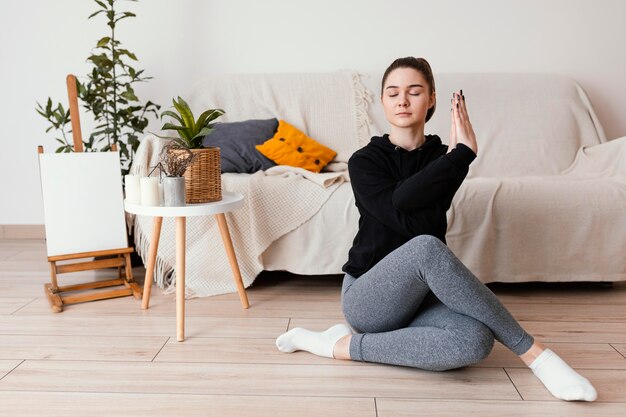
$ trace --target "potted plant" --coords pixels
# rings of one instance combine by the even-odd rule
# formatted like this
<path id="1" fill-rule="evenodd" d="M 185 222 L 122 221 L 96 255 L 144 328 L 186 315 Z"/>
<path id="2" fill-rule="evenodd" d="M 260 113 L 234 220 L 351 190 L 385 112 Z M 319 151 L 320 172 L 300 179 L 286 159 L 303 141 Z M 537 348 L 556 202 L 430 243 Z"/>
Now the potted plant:
<path id="1" fill-rule="evenodd" d="M 162 130 L 172 130 L 177 132 L 178 136 L 169 137 L 175 146 L 169 147 L 167 152 L 173 154 L 188 150 L 195 156 L 191 163 L 184 172 L 186 199 L 186 203 L 202 203 L 221 200 L 221 172 L 220 149 L 216 147 L 203 147 L 202 143 L 203 137 L 211 133 L 216 119 L 223 115 L 224 111 L 220 109 L 209 109 L 203 112 L 196 120 L 187 102 L 180 97 L 173 99 L 174 111 L 166 110 L 161 115 L 161 119 L 167 116 L 179 124 L 168 122 L 162 126 Z"/>

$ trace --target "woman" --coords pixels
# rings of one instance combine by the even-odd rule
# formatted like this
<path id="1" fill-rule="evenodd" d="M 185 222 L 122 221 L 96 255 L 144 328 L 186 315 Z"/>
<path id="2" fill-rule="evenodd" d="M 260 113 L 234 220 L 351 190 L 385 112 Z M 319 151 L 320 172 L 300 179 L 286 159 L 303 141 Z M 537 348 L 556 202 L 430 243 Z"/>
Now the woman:
<path id="1" fill-rule="evenodd" d="M 276 344 L 283 353 L 304 350 L 325 357 L 407 366 L 436 371 L 452 369 L 478 363 L 488 356 L 496 339 L 520 357 L 555 397 L 565 400 L 595 401 L 597 393 L 589 381 L 577 373 L 558 356 L 538 342 L 519 325 L 491 291 L 474 276 L 445 245 L 446 212 L 478 151 L 475 135 L 469 119 L 462 90 L 452 96 L 450 144 L 445 147 L 437 135 L 424 136 L 424 126 L 435 111 L 436 99 L 434 79 L 428 61 L 407 56 L 394 61 L 383 75 L 381 98 L 386 117 L 391 125 L 391 134 L 373 138 L 369 144 L 356 152 L 348 163 L 356 204 L 360 212 L 359 229 L 343 269 L 345 274 L 342 291 L 342 308 L 347 321 L 355 332 L 343 324 L 336 325 L 321 333 L 295 328 L 277 338 Z"/>

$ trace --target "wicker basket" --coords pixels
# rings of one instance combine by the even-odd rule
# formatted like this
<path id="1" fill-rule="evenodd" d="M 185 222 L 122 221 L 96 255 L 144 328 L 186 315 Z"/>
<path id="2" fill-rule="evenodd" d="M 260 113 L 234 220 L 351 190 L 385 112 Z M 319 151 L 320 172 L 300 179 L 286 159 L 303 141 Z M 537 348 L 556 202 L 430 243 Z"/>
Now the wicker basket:
<path id="1" fill-rule="evenodd" d="M 220 148 L 216 147 L 208 147 L 199 149 L 191 149 L 195 157 L 193 163 L 189 166 L 185 172 L 185 181 L 186 203 L 204 203 L 222 200 L 221 185 L 221 169 Z"/>

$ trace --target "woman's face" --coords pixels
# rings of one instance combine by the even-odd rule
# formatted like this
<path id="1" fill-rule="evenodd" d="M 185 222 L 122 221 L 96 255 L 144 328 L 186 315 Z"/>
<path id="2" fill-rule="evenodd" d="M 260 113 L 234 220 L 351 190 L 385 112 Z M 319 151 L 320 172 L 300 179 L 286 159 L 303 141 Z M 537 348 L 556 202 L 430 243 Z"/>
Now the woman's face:
<path id="1" fill-rule="evenodd" d="M 424 125 L 426 116 L 428 109 L 434 105 L 435 101 L 435 94 L 430 92 L 430 87 L 422 73 L 412 68 L 397 68 L 390 73 L 386 79 L 382 94 L 382 102 L 385 113 L 387 119 L 393 126 L 401 128 L 409 128 Z"/>

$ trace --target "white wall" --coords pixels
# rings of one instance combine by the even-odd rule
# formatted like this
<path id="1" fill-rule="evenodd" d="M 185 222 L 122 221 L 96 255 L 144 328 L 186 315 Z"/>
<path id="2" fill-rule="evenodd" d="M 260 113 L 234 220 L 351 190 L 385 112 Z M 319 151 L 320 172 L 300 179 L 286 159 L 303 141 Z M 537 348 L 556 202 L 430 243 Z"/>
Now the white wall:
<path id="1" fill-rule="evenodd" d="M 196 79 L 206 74 L 228 72 L 279 72 L 354 69 L 365 71 L 382 71 L 395 57 L 411 55 L 427 57 L 436 72 L 530 72 L 563 74 L 577 79 L 588 92 L 610 139 L 626 135 L 626 118 L 620 117 L 626 107 L 626 54 L 623 46 L 626 41 L 626 0 L 397 0 L 393 1 L 375 0 L 142 0 L 138 3 L 120 2 L 118 8 L 135 11 L 139 17 L 122 22 L 118 34 L 124 45 L 139 56 L 140 66 L 155 78 L 139 90 L 140 98 L 152 100 L 168 106 L 172 96 L 187 93 Z M 35 111 L 35 103 L 49 97 L 66 102 L 65 75 L 71 72 L 83 76 L 90 66 L 84 61 L 96 41 L 107 33 L 103 18 L 86 19 L 97 6 L 88 0 L 31 0 L 13 3 L 0 16 L 0 114 L 2 125 L 0 136 L 0 224 L 42 224 L 43 220 L 36 153 L 36 145 L 43 144 L 49 152 L 57 146 L 45 133 L 46 123 Z M 83 118 L 83 132 L 85 136 L 90 124 Z"/>

